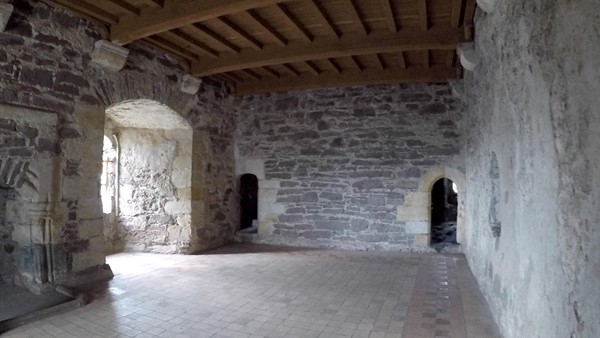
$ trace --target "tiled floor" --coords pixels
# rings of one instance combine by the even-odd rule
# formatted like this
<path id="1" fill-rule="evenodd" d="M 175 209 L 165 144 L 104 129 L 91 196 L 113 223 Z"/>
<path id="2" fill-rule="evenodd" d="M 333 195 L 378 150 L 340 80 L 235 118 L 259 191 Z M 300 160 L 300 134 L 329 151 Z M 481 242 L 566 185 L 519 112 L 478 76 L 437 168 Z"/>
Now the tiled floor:
<path id="1" fill-rule="evenodd" d="M 492 338 L 499 337 L 485 303 L 469 271 L 463 256 L 451 255 L 283 249 L 262 246 L 238 245 L 218 250 L 209 255 L 190 256 L 141 254 L 120 254 L 108 257 L 108 261 L 116 275 L 105 293 L 88 306 L 7 332 L 6 337 L 258 337 L 423 337 Z"/>

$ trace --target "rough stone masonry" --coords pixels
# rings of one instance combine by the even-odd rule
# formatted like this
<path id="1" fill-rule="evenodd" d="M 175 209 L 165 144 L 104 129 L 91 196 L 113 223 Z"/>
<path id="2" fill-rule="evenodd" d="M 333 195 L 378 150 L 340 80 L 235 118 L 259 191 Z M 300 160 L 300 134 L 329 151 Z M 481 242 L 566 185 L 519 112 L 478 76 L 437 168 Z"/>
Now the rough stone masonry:
<path id="1" fill-rule="evenodd" d="M 461 113 L 448 85 L 423 84 L 318 90 L 253 96 L 243 99 L 238 109 L 238 168 L 238 174 L 249 173 L 259 176 L 259 241 L 275 243 L 289 243 L 316 246 L 368 249 L 428 250 L 429 222 L 411 222 L 398 216 L 398 208 L 403 205 L 407 196 L 418 190 L 423 176 L 434 168 L 447 167 L 462 169 L 461 151 L 462 143 Z M 247 164 L 259 161 L 265 173 L 251 172 L 257 168 Z M 270 198 L 268 206 L 263 201 Z M 271 211 L 267 216 L 265 208 Z"/>

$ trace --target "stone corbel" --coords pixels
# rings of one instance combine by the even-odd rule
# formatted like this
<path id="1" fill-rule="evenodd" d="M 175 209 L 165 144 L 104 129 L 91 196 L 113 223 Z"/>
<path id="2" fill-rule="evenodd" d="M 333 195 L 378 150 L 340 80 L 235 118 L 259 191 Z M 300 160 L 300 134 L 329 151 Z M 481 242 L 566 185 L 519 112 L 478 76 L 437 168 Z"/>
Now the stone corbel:
<path id="1" fill-rule="evenodd" d="M 0 32 L 3 32 L 5 29 L 10 17 L 12 14 L 14 8 L 11 4 L 3 2 L 0 2 Z"/>
<path id="2" fill-rule="evenodd" d="M 476 67 L 479 61 L 479 58 L 474 48 L 474 45 L 471 41 L 470 43 L 463 43 L 458 45 L 457 52 L 462 65 L 465 69 L 469 71 L 473 71 Z"/>
<path id="3" fill-rule="evenodd" d="M 95 43 L 94 50 L 92 54 L 92 62 L 113 71 L 117 71 L 121 70 L 124 66 L 128 55 L 129 54 L 129 50 L 110 42 L 106 40 L 100 40 Z"/>
<path id="4" fill-rule="evenodd" d="M 193 95 L 195 95 L 199 90 L 202 80 L 198 78 L 194 77 L 190 75 L 184 75 L 182 80 L 181 87 L 181 91 L 188 94 Z"/>
<path id="5" fill-rule="evenodd" d="M 484 12 L 489 13 L 493 13 L 495 9 L 496 5 L 496 0 L 477 0 L 477 3 L 480 9 L 481 8 Z"/>

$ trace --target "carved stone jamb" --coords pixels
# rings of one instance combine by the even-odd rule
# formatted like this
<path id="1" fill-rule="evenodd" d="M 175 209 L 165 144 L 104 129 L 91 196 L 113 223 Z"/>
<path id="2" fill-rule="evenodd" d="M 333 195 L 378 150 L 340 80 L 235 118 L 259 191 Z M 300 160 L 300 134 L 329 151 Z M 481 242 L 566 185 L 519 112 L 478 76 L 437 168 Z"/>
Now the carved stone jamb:
<path id="1" fill-rule="evenodd" d="M 123 68 L 126 62 L 127 57 L 129 53 L 129 50 L 106 40 L 98 40 L 94 46 L 94 50 L 92 54 L 92 62 L 97 64 L 110 70 L 117 72 Z"/>
<path id="2" fill-rule="evenodd" d="M 187 74 L 183 76 L 181 86 L 180 88 L 182 92 L 192 95 L 195 95 L 199 90 L 202 80 Z"/>
<path id="3" fill-rule="evenodd" d="M 11 4 L 3 2 L 0 2 L 0 32 L 3 32 L 5 29 L 10 17 L 11 17 L 14 8 Z"/>
<path id="4" fill-rule="evenodd" d="M 495 9 L 497 0 L 477 0 L 477 3 L 480 9 L 481 8 L 484 12 L 489 13 L 493 13 Z"/>
<path id="5" fill-rule="evenodd" d="M 457 52 L 463 68 L 469 71 L 473 71 L 476 67 L 479 62 L 479 57 L 476 52 L 474 48 L 474 44 L 471 42 L 467 43 L 463 43 L 458 45 Z"/>

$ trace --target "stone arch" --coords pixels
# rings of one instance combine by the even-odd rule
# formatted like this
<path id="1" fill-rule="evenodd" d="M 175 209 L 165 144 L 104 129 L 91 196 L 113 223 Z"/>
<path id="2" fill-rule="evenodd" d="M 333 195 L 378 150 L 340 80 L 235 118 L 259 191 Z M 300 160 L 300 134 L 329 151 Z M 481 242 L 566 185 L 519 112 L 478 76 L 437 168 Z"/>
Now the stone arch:
<path id="1" fill-rule="evenodd" d="M 105 237 L 115 243 L 106 243 L 111 251 L 127 250 L 174 253 L 190 253 L 197 250 L 200 244 L 199 230 L 205 226 L 204 187 L 205 147 L 205 139 L 197 135 L 188 120 L 170 106 L 153 99 L 129 99 L 108 107 L 105 112 L 106 127 L 110 132 L 118 137 L 119 148 L 118 171 L 118 202 L 119 216 L 114 225 L 105 227 Z M 144 176 L 149 184 L 144 186 L 145 192 L 135 188 L 136 184 L 143 184 Z M 150 210 L 146 214 L 135 212 L 143 205 L 143 210 Z M 113 228 L 112 233 L 106 228 Z"/>
<path id="2" fill-rule="evenodd" d="M 427 171 L 420 179 L 418 190 L 407 195 L 402 206 L 398 208 L 397 220 L 406 224 L 406 234 L 415 236 L 414 243 L 419 246 L 426 247 L 430 245 L 430 236 L 431 216 L 430 212 L 431 204 L 431 191 L 435 182 L 444 177 L 448 178 L 456 184 L 458 189 L 457 233 L 457 240 L 460 244 L 464 241 L 465 237 L 466 218 L 464 209 L 466 188 L 465 187 L 465 175 L 461 170 L 446 166 L 436 166 Z"/>

